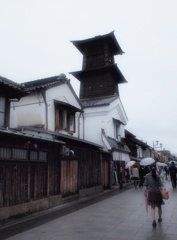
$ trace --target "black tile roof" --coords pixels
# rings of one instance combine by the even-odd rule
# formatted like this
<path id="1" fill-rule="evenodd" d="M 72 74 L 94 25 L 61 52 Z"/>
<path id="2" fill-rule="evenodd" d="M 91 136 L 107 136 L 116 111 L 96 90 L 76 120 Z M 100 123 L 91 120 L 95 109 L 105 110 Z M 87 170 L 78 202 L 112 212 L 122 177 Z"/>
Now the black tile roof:
<path id="1" fill-rule="evenodd" d="M 8 79 L 1 76 L 0 77 L 0 81 L 1 91 L 6 91 L 6 93 L 11 97 L 16 98 L 24 96 L 28 94 L 28 90 L 27 92 L 26 90 L 22 85 Z M 7 93 L 6 89 L 7 90 L 9 91 Z"/>
<path id="2" fill-rule="evenodd" d="M 136 136 L 132 133 L 129 131 L 125 129 L 125 136 L 131 138 L 131 137 L 135 138 Z"/>
<path id="3" fill-rule="evenodd" d="M 25 133 L 27 131 L 28 133 L 28 131 L 32 133 L 33 132 L 39 134 L 37 135 L 44 134 L 45 134 L 53 136 L 56 140 L 65 142 L 66 144 L 71 143 L 77 143 L 78 145 L 85 144 L 83 145 L 94 147 L 98 149 L 102 149 L 102 146 L 98 144 L 82 139 L 72 136 L 63 134 L 61 133 L 48 130 L 47 130 L 43 128 L 32 127 L 26 126 L 16 129 L 19 131 L 21 131 Z"/>
<path id="4" fill-rule="evenodd" d="M 110 105 L 110 103 L 118 98 L 118 95 L 115 95 L 111 96 L 107 96 L 94 98 L 82 99 L 81 98 L 81 102 L 83 106 L 84 107 L 88 107 L 99 106 Z"/>
<path id="5" fill-rule="evenodd" d="M 65 144 L 65 142 L 61 140 L 54 138 L 53 138 L 49 136 L 48 137 L 46 136 L 38 135 L 27 133 L 24 131 L 20 129 L 0 128 L 0 134 L 3 135 L 3 134 L 8 135 L 10 136 L 15 135 L 19 137 L 32 138 L 39 140 L 48 141 L 57 143 L 61 144 Z"/>
<path id="6" fill-rule="evenodd" d="M 68 82 L 70 82 L 70 80 L 66 78 L 65 74 L 60 74 L 60 75 L 47 78 L 35 80 L 22 83 L 22 86 L 29 90 L 30 91 L 36 91 L 38 89 L 47 88 L 58 85 Z"/>
<path id="7" fill-rule="evenodd" d="M 116 139 L 109 137 L 107 137 L 107 139 L 109 143 L 113 150 L 114 149 L 121 150 L 121 151 L 130 153 L 130 151 L 128 147 L 124 142 L 120 142 L 116 141 Z"/>
<path id="8" fill-rule="evenodd" d="M 127 81 L 124 77 L 122 73 L 118 67 L 117 64 L 112 64 L 114 65 L 106 66 L 104 67 L 91 69 L 87 70 L 84 70 L 72 72 L 69 73 L 71 74 L 81 82 L 82 82 L 85 77 L 89 76 L 93 76 L 93 74 L 99 73 L 104 74 L 111 73 L 111 74 L 114 79 L 118 84 L 127 83 Z"/>
<path id="9" fill-rule="evenodd" d="M 111 50 L 115 55 L 119 54 L 123 54 L 124 53 L 121 48 L 117 41 L 116 37 L 115 39 L 114 31 L 113 31 L 109 33 L 108 34 L 95 36 L 95 37 L 83 40 L 81 40 L 71 41 L 76 48 L 83 54 L 84 54 L 85 48 L 86 45 L 91 44 L 95 42 L 108 42 L 109 45 Z"/>
<path id="10" fill-rule="evenodd" d="M 20 86 L 22 85 L 15 82 L 1 76 L 0 77 L 0 84 L 10 87 L 16 89 L 23 91 L 24 91 L 24 87 Z"/>

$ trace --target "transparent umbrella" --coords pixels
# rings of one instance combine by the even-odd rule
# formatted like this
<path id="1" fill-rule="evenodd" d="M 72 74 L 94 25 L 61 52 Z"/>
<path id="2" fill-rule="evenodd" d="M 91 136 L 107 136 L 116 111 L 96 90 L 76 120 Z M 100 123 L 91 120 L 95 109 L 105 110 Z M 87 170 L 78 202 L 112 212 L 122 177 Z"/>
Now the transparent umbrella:
<path id="1" fill-rule="evenodd" d="M 160 162 L 156 162 L 156 166 L 163 166 L 161 167 L 165 166 L 164 167 L 168 165 L 165 163 Z"/>
<path id="2" fill-rule="evenodd" d="M 129 161 L 125 166 L 126 170 L 127 169 L 133 166 L 136 162 L 134 161 Z"/>
<path id="3" fill-rule="evenodd" d="M 140 165 L 143 166 L 147 166 L 152 164 L 156 162 L 155 161 L 154 159 L 150 157 L 147 157 L 145 158 L 140 161 Z"/>

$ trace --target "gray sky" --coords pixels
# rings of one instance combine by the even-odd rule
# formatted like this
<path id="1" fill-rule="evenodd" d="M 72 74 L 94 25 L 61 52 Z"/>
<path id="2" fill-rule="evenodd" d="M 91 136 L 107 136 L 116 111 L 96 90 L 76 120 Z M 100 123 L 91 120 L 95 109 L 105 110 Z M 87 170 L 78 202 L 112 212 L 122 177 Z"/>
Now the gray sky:
<path id="1" fill-rule="evenodd" d="M 173 153 L 177 153 L 177 108 L 176 110 L 177 96 L 176 92 L 177 86 L 177 75 L 176 71 L 177 57 L 177 0 L 91 0 L 87 1 L 79 0 L 0 0 L 0 75 L 14 81 L 19 83 L 38 79 L 58 75 L 64 72 L 70 80 L 77 94 L 79 89 L 79 83 L 69 72 L 81 70 L 82 66 L 82 56 L 70 41 L 85 39 L 115 31 L 115 35 L 121 47 L 125 54 L 121 56 L 116 56 L 115 60 L 128 83 L 119 85 L 120 96 L 129 120 L 126 129 L 133 133 L 139 139 L 153 146 L 153 141 L 159 140 L 165 149 L 169 150 Z"/>

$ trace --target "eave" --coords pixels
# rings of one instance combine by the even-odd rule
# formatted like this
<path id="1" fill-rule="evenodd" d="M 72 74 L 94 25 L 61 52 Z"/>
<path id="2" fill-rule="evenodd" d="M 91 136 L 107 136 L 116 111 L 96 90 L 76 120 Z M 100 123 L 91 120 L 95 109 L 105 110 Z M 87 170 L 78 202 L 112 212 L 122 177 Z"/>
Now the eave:
<path id="1" fill-rule="evenodd" d="M 55 76 L 42 79 L 35 80 L 23 83 L 22 82 L 22 86 L 24 86 L 24 88 L 31 92 L 35 92 L 43 89 L 47 89 L 58 85 L 61 85 L 67 82 L 68 81 L 70 81 L 65 77 L 67 76 L 62 76 L 58 75 L 60 76 Z"/>
<path id="2" fill-rule="evenodd" d="M 75 137 L 69 135 L 61 134 L 61 133 L 48 130 L 46 130 L 43 128 L 39 128 L 24 126 L 22 126 L 19 128 L 18 129 L 19 132 L 20 130 L 25 133 L 26 132 L 34 133 L 34 135 L 38 135 L 40 138 L 40 135 L 46 134 L 53 137 L 53 139 L 58 140 L 56 141 L 61 141 L 61 143 L 65 142 L 68 146 L 70 144 L 77 147 L 81 147 L 81 145 L 88 147 L 90 147 L 92 150 L 93 148 L 101 151 L 102 150 L 102 146 L 85 140 Z"/>
<path id="3" fill-rule="evenodd" d="M 109 44 L 112 54 L 117 55 L 122 55 L 124 53 L 121 48 L 116 39 L 114 33 L 114 31 L 113 31 L 109 33 L 108 34 L 96 36 L 94 38 L 84 39 L 86 40 L 81 40 L 71 41 L 76 48 L 83 54 L 84 54 L 86 46 L 91 45 L 96 42 L 107 42 Z"/>
<path id="4" fill-rule="evenodd" d="M 19 84 L 10 80 L 0 76 L 0 92 L 1 96 L 4 96 L 8 98 L 9 99 L 19 99 L 24 96 L 28 95 L 28 91 L 25 90 L 24 87 L 23 87 Z"/>
<path id="5" fill-rule="evenodd" d="M 47 141 L 63 145 L 65 144 L 65 142 L 58 139 L 57 139 L 50 137 L 46 137 L 41 135 L 33 134 L 28 133 L 20 129 L 14 129 L 0 128 L 0 135 L 2 136 L 4 136 L 2 135 L 11 137 L 13 136 L 26 138 L 30 138 L 42 141 Z"/>
<path id="6" fill-rule="evenodd" d="M 83 110 L 76 107 L 68 103 L 56 100 L 54 100 L 54 103 L 57 104 L 62 105 L 67 108 L 72 109 L 73 109 L 74 112 L 83 112 Z"/>
<path id="7" fill-rule="evenodd" d="M 117 64 L 116 64 L 102 68 L 89 70 L 84 70 L 80 71 L 70 72 L 70 74 L 71 74 L 81 82 L 85 80 L 83 79 L 88 76 L 90 77 L 95 76 L 96 73 L 100 74 L 111 73 L 111 74 L 115 80 L 118 84 L 124 83 L 128 83 L 127 82 L 126 80 L 117 66 Z"/>

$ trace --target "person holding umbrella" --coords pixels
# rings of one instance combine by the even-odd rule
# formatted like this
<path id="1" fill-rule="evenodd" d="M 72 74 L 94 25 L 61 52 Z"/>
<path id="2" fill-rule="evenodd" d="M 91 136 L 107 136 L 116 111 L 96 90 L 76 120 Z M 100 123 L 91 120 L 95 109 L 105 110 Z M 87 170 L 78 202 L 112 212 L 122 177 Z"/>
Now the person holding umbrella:
<path id="1" fill-rule="evenodd" d="M 155 227 L 156 227 L 155 212 L 155 207 L 159 208 L 158 209 L 158 222 L 161 222 L 162 220 L 162 210 L 161 205 L 165 204 L 164 203 L 162 199 L 162 194 L 161 196 L 160 188 L 164 186 L 163 185 L 159 176 L 156 171 L 156 166 L 154 165 L 150 165 L 149 168 L 150 172 L 145 176 L 145 181 L 144 185 L 146 186 L 147 196 L 147 203 L 150 207 L 151 205 L 151 214 L 153 222 L 152 221 L 152 226 Z"/>
<path id="2" fill-rule="evenodd" d="M 135 189 L 138 189 L 139 183 L 139 178 L 140 178 L 139 174 L 139 170 L 137 166 L 138 165 L 134 165 L 131 171 L 132 173 L 131 180 L 133 180 L 133 182 Z"/>

